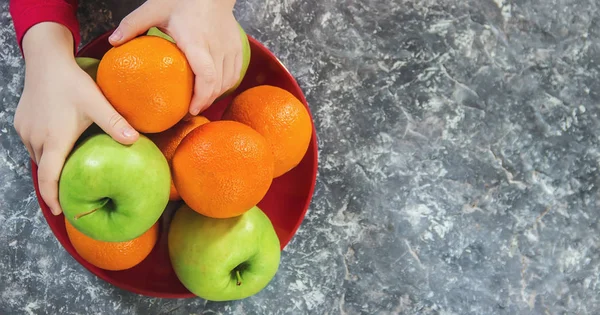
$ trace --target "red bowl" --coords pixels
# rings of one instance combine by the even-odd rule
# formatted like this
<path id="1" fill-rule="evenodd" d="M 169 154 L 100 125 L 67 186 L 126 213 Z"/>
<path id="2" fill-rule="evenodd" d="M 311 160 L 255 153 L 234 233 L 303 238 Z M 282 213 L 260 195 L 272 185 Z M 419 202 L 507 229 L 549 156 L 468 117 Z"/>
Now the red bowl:
<path id="1" fill-rule="evenodd" d="M 37 173 L 37 166 L 32 160 L 32 174 L 35 190 L 44 216 L 55 236 L 70 255 L 92 273 L 104 280 L 122 289 L 148 296 L 168 298 L 189 298 L 195 296 L 184 287 L 176 276 L 170 263 L 166 240 L 168 224 L 167 211 L 163 214 L 160 240 L 146 259 L 135 267 L 124 271 L 109 271 L 98 268 L 85 261 L 75 250 L 67 237 L 63 215 L 54 216 L 43 201 L 39 192 Z M 294 236 L 301 223 L 310 204 L 315 186 L 318 162 L 316 131 L 313 123 L 312 127 L 313 131 L 312 138 L 306 154 L 300 164 L 286 174 L 274 180 L 270 189 L 258 205 L 271 219 L 280 241 L 282 250 Z M 267 84 L 280 87 L 292 93 L 310 110 L 301 89 L 293 77 L 276 57 L 265 47 L 248 35 L 251 49 L 251 60 L 243 82 L 233 94 L 220 100 L 203 113 L 209 120 L 218 120 L 233 97 L 246 89 L 258 85 Z M 100 59 L 111 46 L 108 41 L 109 31 L 92 41 L 79 51 L 78 56 Z"/>

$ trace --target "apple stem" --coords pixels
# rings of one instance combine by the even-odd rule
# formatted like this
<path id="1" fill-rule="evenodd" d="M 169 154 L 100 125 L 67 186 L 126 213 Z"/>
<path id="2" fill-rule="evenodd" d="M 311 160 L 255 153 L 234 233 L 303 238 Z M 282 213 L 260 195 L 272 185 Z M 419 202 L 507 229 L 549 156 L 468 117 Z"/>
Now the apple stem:
<path id="1" fill-rule="evenodd" d="M 242 282 L 240 271 L 238 270 L 236 270 L 237 285 L 239 286 L 242 284 L 241 280 Z"/>
<path id="2" fill-rule="evenodd" d="M 82 217 L 93 213 L 99 209 L 97 208 L 95 209 L 94 209 L 84 213 L 81 213 L 75 216 L 74 219 L 76 220 Z"/>

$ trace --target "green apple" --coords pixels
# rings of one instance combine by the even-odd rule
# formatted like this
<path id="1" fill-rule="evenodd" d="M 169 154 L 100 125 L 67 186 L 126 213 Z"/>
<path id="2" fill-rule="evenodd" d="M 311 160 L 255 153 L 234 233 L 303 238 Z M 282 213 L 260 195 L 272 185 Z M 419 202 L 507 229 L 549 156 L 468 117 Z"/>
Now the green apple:
<path id="1" fill-rule="evenodd" d="M 175 43 L 175 42 L 172 37 L 171 37 L 156 27 L 152 27 L 147 31 L 146 35 L 155 36 L 157 36 L 167 40 L 171 42 Z"/>
<path id="2" fill-rule="evenodd" d="M 159 218 L 168 203 L 171 179 L 169 166 L 165 157 L 154 143 L 142 134 L 134 144 L 124 145 L 118 142 L 105 133 L 99 132 L 83 138 L 67 157 L 59 179 L 59 202 L 67 219 L 77 229 L 88 236 L 97 240 L 117 242 L 126 241 L 136 238 L 149 229 Z"/>
<path id="3" fill-rule="evenodd" d="M 81 68 L 92 77 L 95 82 L 97 80 L 96 79 L 98 67 L 100 60 L 94 58 L 88 57 L 76 57 L 75 59 L 80 68 Z"/>
<path id="4" fill-rule="evenodd" d="M 174 270 L 181 283 L 192 293 L 204 299 L 214 301 L 225 301 L 238 300 L 254 295 L 266 287 L 278 271 L 280 260 L 280 245 L 279 240 L 269 218 L 258 207 L 254 207 L 240 216 L 224 219 L 206 217 L 194 211 L 184 203 L 176 212 L 170 224 L 168 239 L 169 256 Z"/>

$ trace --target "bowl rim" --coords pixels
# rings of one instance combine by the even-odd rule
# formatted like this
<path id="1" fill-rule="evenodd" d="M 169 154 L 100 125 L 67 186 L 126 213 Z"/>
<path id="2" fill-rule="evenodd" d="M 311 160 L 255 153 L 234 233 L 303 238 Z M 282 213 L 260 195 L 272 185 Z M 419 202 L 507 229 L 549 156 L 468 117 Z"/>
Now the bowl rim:
<path id="1" fill-rule="evenodd" d="M 33 184 L 39 206 L 48 226 L 54 236 L 68 253 L 73 258 L 93 275 L 118 288 L 130 292 L 145 296 L 159 298 L 196 298 L 197 296 L 190 292 L 183 293 L 173 293 L 162 291 L 143 289 L 138 288 L 127 283 L 115 281 L 105 274 L 94 272 L 91 264 L 84 260 L 71 246 L 67 236 L 55 231 L 55 226 L 49 224 L 50 220 L 54 217 L 49 208 L 42 198 L 39 190 L 37 170 L 38 166 L 33 159 L 30 158 L 31 171 Z M 299 217 L 294 227 L 290 230 L 290 234 L 281 247 L 282 252 L 296 234 L 299 228 L 304 221 L 314 195 L 318 173 L 318 161 L 319 157 L 318 142 L 318 136 L 316 130 L 312 113 L 304 94 L 296 79 L 280 60 L 267 47 L 251 36 L 246 34 L 251 45 L 253 45 L 272 60 L 276 61 L 278 65 L 282 68 L 284 74 L 291 83 L 294 94 L 300 97 L 298 97 L 308 111 L 310 118 L 312 130 L 311 143 L 314 147 L 311 175 L 311 182 L 306 199 Z M 113 28 L 93 39 L 78 50 L 75 57 L 86 57 L 82 54 L 88 47 L 96 45 L 102 41 L 106 41 L 115 28 Z"/>

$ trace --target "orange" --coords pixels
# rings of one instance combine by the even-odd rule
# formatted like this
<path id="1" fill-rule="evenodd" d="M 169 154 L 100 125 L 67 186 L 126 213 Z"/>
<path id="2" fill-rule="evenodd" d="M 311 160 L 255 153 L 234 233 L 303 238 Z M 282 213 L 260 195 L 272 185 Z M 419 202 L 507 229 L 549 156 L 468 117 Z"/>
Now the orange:
<path id="1" fill-rule="evenodd" d="M 234 217 L 242 214 L 257 204 L 264 196 L 270 187 L 273 177 L 273 156 L 264 137 L 251 128 L 241 123 L 233 121 L 214 121 L 199 126 L 189 133 L 181 142 L 177 148 L 172 160 L 172 173 L 175 186 L 184 202 L 195 211 L 206 216 L 216 218 L 225 218 Z"/>
<path id="2" fill-rule="evenodd" d="M 246 90 L 235 97 L 221 119 L 241 122 L 253 128 L 265 137 L 271 148 L 274 156 L 274 178 L 278 177 L 288 172 L 299 164 L 307 151 L 312 135 L 312 125 L 310 116 L 308 111 L 301 101 L 288 91 L 278 87 L 266 85 L 261 85 Z"/>
<path id="3" fill-rule="evenodd" d="M 148 135 L 150 139 L 154 142 L 164 155 L 170 165 L 174 154 L 177 147 L 186 135 L 194 129 L 199 126 L 209 122 L 209 120 L 203 116 L 191 116 L 191 117 L 183 119 L 174 126 L 162 132 Z M 171 180 L 170 201 L 181 200 L 181 198 L 174 185 L 173 180 Z"/>
<path id="4" fill-rule="evenodd" d="M 163 131 L 173 126 L 187 114 L 192 95 L 194 79 L 194 75 L 184 54 L 175 44 L 157 36 L 140 36 L 120 46 L 111 48 L 102 58 L 98 66 L 97 83 L 106 98 L 119 113 L 137 130 L 144 133 L 154 133 Z"/>
<path id="5" fill-rule="evenodd" d="M 65 216 L 65 225 L 68 237 L 71 243 L 77 252 L 84 260 L 97 267 L 102 269 L 115 271 L 128 269 L 134 267 L 145 259 L 150 253 L 157 242 L 159 231 L 158 227 L 159 223 L 155 223 L 150 229 L 140 236 L 132 240 L 124 242 L 106 242 L 93 239 L 82 233 L 69 223 Z"/>

